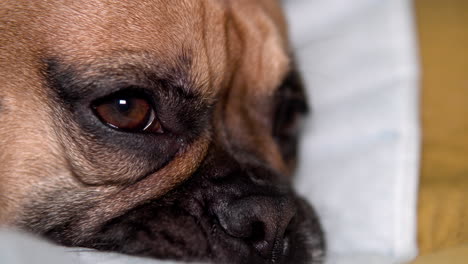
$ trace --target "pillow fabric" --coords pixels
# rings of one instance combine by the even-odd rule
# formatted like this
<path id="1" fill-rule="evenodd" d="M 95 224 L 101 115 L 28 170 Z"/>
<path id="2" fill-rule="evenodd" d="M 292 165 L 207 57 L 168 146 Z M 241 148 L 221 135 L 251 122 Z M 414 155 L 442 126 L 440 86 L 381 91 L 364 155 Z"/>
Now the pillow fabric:
<path id="1" fill-rule="evenodd" d="M 308 89 L 312 111 L 304 132 L 297 187 L 316 207 L 326 232 L 330 263 L 363 263 L 383 263 L 409 260 L 417 254 L 416 235 L 416 215 L 419 156 L 419 119 L 418 64 L 413 21 L 412 2 L 407 0 L 291 0 L 285 2 L 298 62 Z"/>

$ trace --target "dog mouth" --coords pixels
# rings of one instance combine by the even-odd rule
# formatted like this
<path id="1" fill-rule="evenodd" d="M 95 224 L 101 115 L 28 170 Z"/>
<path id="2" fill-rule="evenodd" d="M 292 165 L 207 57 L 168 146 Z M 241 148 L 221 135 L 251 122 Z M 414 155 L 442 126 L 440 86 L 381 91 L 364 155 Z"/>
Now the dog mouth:
<path id="1" fill-rule="evenodd" d="M 271 197 L 245 196 L 230 202 L 230 206 L 203 199 L 203 194 L 210 196 L 210 189 L 203 192 L 189 192 L 177 189 L 160 198 L 138 206 L 119 216 L 103 222 L 91 232 L 84 232 L 71 228 L 74 223 L 56 226 L 42 234 L 64 246 L 92 248 L 97 250 L 160 259 L 234 264 L 241 263 L 309 263 L 318 264 L 323 262 L 324 254 L 324 239 L 318 219 L 309 204 L 297 197 L 288 197 L 287 206 L 294 210 L 278 210 L 275 214 L 257 209 L 251 202 L 255 202 L 271 211 L 267 203 L 261 203 L 261 199 L 270 199 Z M 232 210 L 238 217 L 221 214 L 226 209 Z M 236 202 L 243 207 L 244 215 L 235 209 Z M 291 216 L 277 220 L 268 220 L 278 215 L 282 216 L 287 214 Z M 282 201 L 281 197 L 273 197 L 275 201 Z"/>
<path id="2" fill-rule="evenodd" d="M 299 209 L 297 214 L 290 220 L 284 233 L 276 238 L 272 244 L 267 240 L 263 224 L 259 222 L 252 223 L 250 235 L 237 236 L 227 233 L 220 220 L 201 203 L 195 200 L 187 201 L 179 201 L 159 200 L 145 204 L 133 209 L 125 214 L 109 221 L 102 225 L 99 231 L 91 237 L 75 246 L 87 247 L 103 251 L 112 251 L 131 255 L 155 258 L 188 261 L 200 261 L 214 263 L 303 263 L 321 263 L 323 259 L 323 239 L 317 222 L 305 220 L 314 218 L 304 216 L 303 208 Z M 315 240 L 315 244 L 310 242 Z"/>

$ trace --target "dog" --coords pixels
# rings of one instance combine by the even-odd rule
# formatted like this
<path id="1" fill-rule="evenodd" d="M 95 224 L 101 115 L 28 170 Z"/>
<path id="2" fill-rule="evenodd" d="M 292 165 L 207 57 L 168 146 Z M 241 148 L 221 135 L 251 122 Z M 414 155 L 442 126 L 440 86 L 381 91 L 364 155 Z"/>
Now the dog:
<path id="1" fill-rule="evenodd" d="M 294 63 L 287 36 L 287 28 L 280 4 L 274 0 L 145 0 L 136 1 L 92 0 L 67 1 L 51 0 L 5 0 L 0 6 L 0 225 L 34 233 L 62 245 L 87 248 L 155 258 L 218 263 L 322 263 L 324 252 L 324 236 L 318 219 L 311 206 L 293 191 L 291 184 L 296 158 L 298 135 L 301 119 L 308 109 L 299 75 Z"/>

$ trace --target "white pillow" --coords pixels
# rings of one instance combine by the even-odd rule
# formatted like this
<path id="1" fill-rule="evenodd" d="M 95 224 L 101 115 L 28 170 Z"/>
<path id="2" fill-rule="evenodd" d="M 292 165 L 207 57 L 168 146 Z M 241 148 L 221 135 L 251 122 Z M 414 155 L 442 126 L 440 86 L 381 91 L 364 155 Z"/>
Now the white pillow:
<path id="1" fill-rule="evenodd" d="M 417 253 L 416 236 L 416 207 L 419 157 L 418 70 L 411 0 L 291 0 L 285 2 L 291 28 L 291 34 L 296 50 L 296 56 L 304 77 L 313 110 L 306 128 L 301 149 L 301 158 L 296 187 L 316 206 L 326 232 L 331 263 L 351 263 L 354 255 L 357 263 L 383 263 L 382 258 L 393 262 L 411 259 Z"/>

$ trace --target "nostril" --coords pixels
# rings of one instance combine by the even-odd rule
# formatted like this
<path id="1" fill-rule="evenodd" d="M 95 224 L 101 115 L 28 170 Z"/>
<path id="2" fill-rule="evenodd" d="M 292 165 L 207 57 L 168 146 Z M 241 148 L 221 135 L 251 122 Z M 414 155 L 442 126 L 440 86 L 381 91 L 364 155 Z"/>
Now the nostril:
<path id="1" fill-rule="evenodd" d="M 250 196 L 219 207 L 215 212 L 220 224 L 226 233 L 232 236 L 243 240 L 258 252 L 262 257 L 273 260 L 284 254 L 285 238 L 285 234 L 291 220 L 295 214 L 296 208 L 292 199 L 283 196 L 281 197 Z"/>
<path id="2" fill-rule="evenodd" d="M 259 221 L 256 221 L 251 224 L 252 231 L 250 235 L 246 240 L 251 243 L 255 243 L 262 242 L 265 238 L 265 226 L 263 222 Z"/>
<path id="3" fill-rule="evenodd" d="M 252 234 L 253 236 L 248 240 L 251 244 L 262 257 L 271 259 L 273 262 L 288 251 L 284 247 L 288 247 L 288 240 L 286 236 L 286 233 L 282 231 L 282 226 L 277 222 L 278 225 L 273 226 L 273 229 L 271 229 L 262 222 L 258 222 L 256 225 L 257 227 Z"/>

